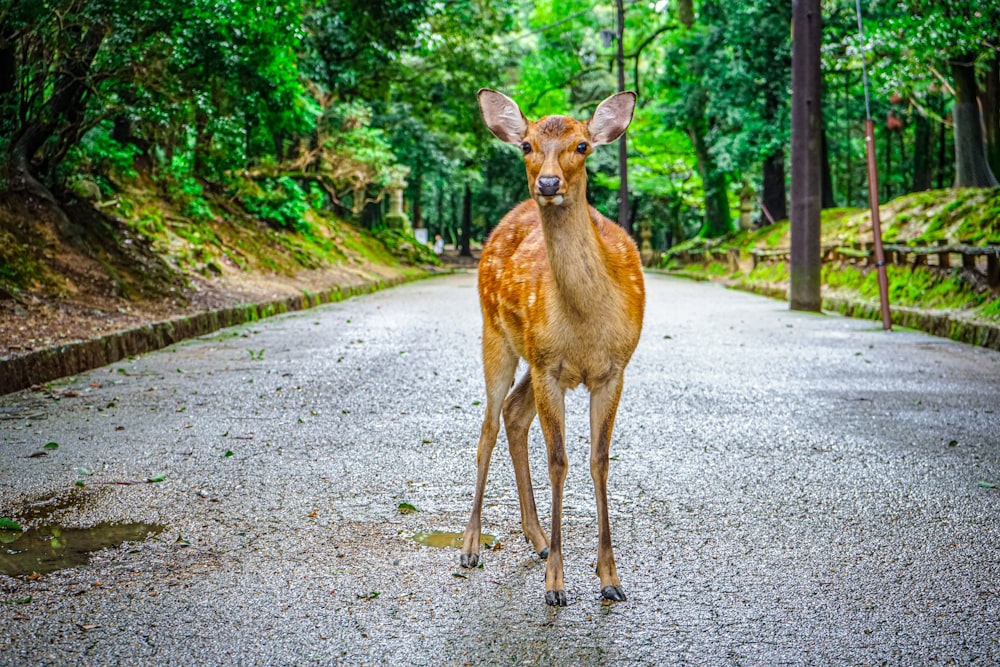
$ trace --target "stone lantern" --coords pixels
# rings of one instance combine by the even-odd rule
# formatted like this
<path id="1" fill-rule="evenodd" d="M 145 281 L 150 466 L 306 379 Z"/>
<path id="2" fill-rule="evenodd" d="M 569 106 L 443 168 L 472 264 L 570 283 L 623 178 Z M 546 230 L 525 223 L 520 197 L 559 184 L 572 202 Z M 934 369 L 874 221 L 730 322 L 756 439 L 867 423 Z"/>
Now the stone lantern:
<path id="1" fill-rule="evenodd" d="M 396 174 L 387 186 L 389 194 L 390 209 L 386 217 L 386 223 L 388 228 L 393 229 L 407 229 L 409 226 L 409 221 L 407 216 L 403 209 L 403 196 L 407 183 L 404 179 L 403 174 Z"/>

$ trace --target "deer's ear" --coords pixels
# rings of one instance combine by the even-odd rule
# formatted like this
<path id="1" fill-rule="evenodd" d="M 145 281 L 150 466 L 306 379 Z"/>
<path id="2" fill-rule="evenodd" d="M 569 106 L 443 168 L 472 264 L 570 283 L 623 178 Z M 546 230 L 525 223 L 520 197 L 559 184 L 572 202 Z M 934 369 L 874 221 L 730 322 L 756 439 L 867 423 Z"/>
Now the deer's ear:
<path id="1" fill-rule="evenodd" d="M 516 103 L 506 95 L 490 89 L 483 88 L 478 91 L 478 101 L 482 117 L 486 125 L 495 136 L 505 142 L 512 144 L 520 144 L 524 139 L 529 124 Z"/>
<path id="2" fill-rule="evenodd" d="M 595 145 L 601 145 L 613 142 L 623 134 L 631 122 L 636 101 L 636 93 L 627 91 L 612 96 L 603 101 L 597 108 L 588 124 L 588 128 L 591 135 L 591 142 Z"/>

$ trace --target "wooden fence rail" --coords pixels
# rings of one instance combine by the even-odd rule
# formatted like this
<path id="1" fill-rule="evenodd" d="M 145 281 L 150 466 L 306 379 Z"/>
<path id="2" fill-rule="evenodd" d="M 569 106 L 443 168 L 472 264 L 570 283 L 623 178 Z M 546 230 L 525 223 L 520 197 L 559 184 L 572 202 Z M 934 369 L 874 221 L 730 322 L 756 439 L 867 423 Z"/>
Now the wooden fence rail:
<path id="1" fill-rule="evenodd" d="M 1000 244 L 981 246 L 966 244 L 949 244 L 942 242 L 937 245 L 916 244 L 912 245 L 898 244 L 883 244 L 887 264 L 922 266 L 933 266 L 944 268 L 955 266 L 951 259 L 953 255 L 959 256 L 960 267 L 983 274 L 989 286 L 994 288 L 1000 286 Z M 851 245 L 827 245 L 822 248 L 822 257 L 824 262 L 836 261 L 872 266 L 874 262 L 874 254 L 870 244 L 858 243 Z M 790 248 L 751 250 L 754 268 L 761 262 L 790 261 Z M 708 252 L 718 254 L 718 250 Z"/>

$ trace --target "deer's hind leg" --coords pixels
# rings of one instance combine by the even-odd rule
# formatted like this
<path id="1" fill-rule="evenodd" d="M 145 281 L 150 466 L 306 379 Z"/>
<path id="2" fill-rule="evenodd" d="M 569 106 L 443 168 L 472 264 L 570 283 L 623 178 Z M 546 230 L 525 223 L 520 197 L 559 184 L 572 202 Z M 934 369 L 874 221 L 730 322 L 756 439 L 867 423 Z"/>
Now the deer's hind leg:
<path id="1" fill-rule="evenodd" d="M 528 437 L 531 425 L 537 413 L 531 379 L 530 369 L 506 399 L 503 406 L 503 419 L 517 484 L 522 525 L 526 537 L 531 543 L 540 557 L 547 558 L 550 544 L 540 526 L 532 486 L 528 453 Z"/>
<path id="2" fill-rule="evenodd" d="M 599 388 L 592 390 L 590 403 L 591 439 L 591 472 L 595 489 L 599 532 L 597 573 L 600 579 L 602 596 L 607 600 L 622 601 L 626 599 L 616 567 L 613 551 L 607 493 L 609 465 L 610 441 L 623 384 L 623 377 L 620 372 L 615 378 Z"/>
<path id="3" fill-rule="evenodd" d="M 492 454 L 499 431 L 501 412 L 505 397 L 510 389 L 517 367 L 518 357 L 499 332 L 486 325 L 483 334 L 483 357 L 486 386 L 486 411 L 477 448 L 477 477 L 471 514 L 464 533 L 460 561 L 461 567 L 474 568 L 479 564 L 482 503 Z"/>
<path id="4" fill-rule="evenodd" d="M 550 546 L 546 566 L 545 603 L 554 606 L 566 606 L 567 600 L 564 581 L 561 528 L 564 484 L 567 472 L 567 461 L 564 437 L 565 414 L 564 393 L 555 378 L 538 368 L 532 368 L 532 381 L 536 407 L 547 448 L 552 497 Z"/>

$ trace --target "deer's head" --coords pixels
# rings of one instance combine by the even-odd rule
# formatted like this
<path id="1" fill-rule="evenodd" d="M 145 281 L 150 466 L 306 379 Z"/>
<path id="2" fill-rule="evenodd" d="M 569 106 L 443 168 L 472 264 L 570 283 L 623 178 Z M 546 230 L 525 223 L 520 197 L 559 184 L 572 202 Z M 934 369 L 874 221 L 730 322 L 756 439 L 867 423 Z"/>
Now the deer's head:
<path id="1" fill-rule="evenodd" d="M 586 177 L 585 160 L 595 147 L 613 142 L 624 133 L 631 121 L 637 96 L 632 92 L 619 93 L 604 100 L 597 108 L 589 121 L 579 121 L 566 116 L 552 115 L 533 122 L 526 119 L 515 102 L 501 93 L 486 88 L 479 90 L 478 99 L 483 120 L 492 133 L 502 141 L 519 146 L 524 154 L 530 194 L 542 207 L 569 205 L 578 201 L 586 202 Z"/>

